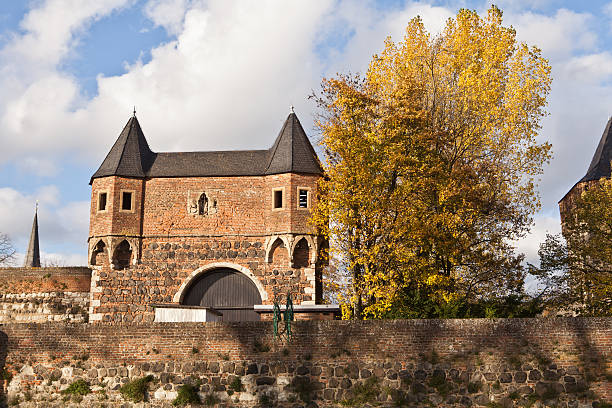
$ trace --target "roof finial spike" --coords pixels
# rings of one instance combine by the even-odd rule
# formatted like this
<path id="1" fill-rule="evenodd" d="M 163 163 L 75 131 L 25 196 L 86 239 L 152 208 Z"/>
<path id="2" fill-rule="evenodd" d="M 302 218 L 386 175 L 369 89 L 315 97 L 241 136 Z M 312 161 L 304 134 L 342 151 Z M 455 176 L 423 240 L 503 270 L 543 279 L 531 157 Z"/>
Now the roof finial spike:
<path id="1" fill-rule="evenodd" d="M 133 112 L 133 116 L 135 119 L 136 115 L 136 111 L 135 106 L 134 104 Z"/>
<path id="2" fill-rule="evenodd" d="M 292 104 L 290 107 L 290 113 L 295 113 L 294 108 L 294 107 Z"/>
<path id="3" fill-rule="evenodd" d="M 36 215 L 38 210 L 39 205 L 39 201 L 37 200 L 36 199 L 35 210 Z"/>

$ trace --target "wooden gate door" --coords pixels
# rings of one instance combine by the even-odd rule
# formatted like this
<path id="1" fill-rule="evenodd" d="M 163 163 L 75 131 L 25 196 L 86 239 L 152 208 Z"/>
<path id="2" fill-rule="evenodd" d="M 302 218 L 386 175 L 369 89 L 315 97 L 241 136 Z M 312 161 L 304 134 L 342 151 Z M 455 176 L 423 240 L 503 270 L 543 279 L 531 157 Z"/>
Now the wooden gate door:
<path id="1" fill-rule="evenodd" d="M 190 285 L 184 297 L 183 304 L 188 305 L 195 305 L 211 307 L 219 311 L 223 314 L 222 321 L 252 321 L 259 320 L 259 314 L 253 311 L 253 305 L 257 304 L 261 304 L 261 299 L 258 289 L 250 279 L 243 274 L 232 269 L 226 268 L 222 268 L 205 273 Z"/>

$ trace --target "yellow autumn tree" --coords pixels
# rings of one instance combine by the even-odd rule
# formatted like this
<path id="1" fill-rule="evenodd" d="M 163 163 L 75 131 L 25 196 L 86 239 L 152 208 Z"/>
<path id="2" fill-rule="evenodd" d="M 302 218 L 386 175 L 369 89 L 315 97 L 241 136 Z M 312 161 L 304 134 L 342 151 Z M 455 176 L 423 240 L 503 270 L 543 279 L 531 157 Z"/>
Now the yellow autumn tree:
<path id="1" fill-rule="evenodd" d="M 442 302 L 475 299 L 507 292 L 522 286 L 521 256 L 515 254 L 509 242 L 525 234 L 539 205 L 536 180 L 550 154 L 550 145 L 538 142 L 537 136 L 550 87 L 550 67 L 537 48 L 517 42 L 514 29 L 502 26 L 502 11 L 492 6 L 483 19 L 474 11 L 460 10 L 439 35 L 430 35 L 418 17 L 409 22 L 403 42 L 395 43 L 388 39 L 382 52 L 374 56 L 365 75 L 341 75 L 323 80 L 321 92 L 315 96 L 321 111 L 317 121 L 326 158 L 326 178 L 321 181 L 321 199 L 312 221 L 330 241 L 330 253 L 342 260 L 349 289 L 340 294 L 346 317 L 363 318 L 384 316 L 416 290 Z"/>

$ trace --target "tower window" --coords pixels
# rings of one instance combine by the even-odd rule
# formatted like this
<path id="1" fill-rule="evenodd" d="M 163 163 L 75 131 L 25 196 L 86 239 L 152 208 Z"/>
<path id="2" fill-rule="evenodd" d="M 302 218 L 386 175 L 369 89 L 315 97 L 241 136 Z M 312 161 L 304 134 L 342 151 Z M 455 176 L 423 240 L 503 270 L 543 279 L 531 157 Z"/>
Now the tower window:
<path id="1" fill-rule="evenodd" d="M 123 191 L 121 196 L 122 200 L 121 209 L 125 211 L 131 211 L 132 209 L 132 192 Z"/>
<path id="2" fill-rule="evenodd" d="M 107 202 L 107 193 L 105 192 L 100 192 L 98 196 L 98 211 L 104 211 L 106 210 Z"/>
<path id="3" fill-rule="evenodd" d="M 298 207 L 301 208 L 308 208 L 308 199 L 309 191 L 306 189 L 300 189 L 302 188 L 298 189 Z"/>
<path id="4" fill-rule="evenodd" d="M 279 209 L 283 208 L 283 191 L 282 189 L 278 189 L 273 191 L 273 208 L 275 209 Z"/>

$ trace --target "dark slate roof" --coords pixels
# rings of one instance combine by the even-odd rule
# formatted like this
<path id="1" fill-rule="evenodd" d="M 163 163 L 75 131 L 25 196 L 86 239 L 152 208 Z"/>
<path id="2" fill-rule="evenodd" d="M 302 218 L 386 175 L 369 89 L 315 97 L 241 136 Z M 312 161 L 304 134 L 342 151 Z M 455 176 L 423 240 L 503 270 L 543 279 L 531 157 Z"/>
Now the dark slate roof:
<path id="1" fill-rule="evenodd" d="M 577 184 L 584 182 L 598 180 L 604 178 L 611 178 L 612 144 L 612 116 L 606 126 L 591 162 L 585 176 L 572 186 L 572 187 L 559 202 L 563 201 L 574 188 Z"/>
<path id="2" fill-rule="evenodd" d="M 322 174 L 322 170 L 316 154 L 298 119 L 296 114 L 292 112 L 288 117 L 283 126 L 273 146 L 270 150 L 270 155 L 269 162 L 266 169 L 266 174 L 272 174 L 290 172 Z"/>
<path id="3" fill-rule="evenodd" d="M 155 155 L 150 149 L 137 119 L 134 115 L 129 120 L 113 146 L 109 152 L 98 170 L 93 174 L 92 179 L 95 178 L 109 176 L 140 177 L 145 177 L 147 172 L 152 165 Z"/>
<path id="4" fill-rule="evenodd" d="M 39 240 L 38 229 L 37 212 L 36 210 L 33 222 L 29 244 L 27 252 L 24 263 L 24 267 L 41 267 L 40 261 Z"/>
<path id="5" fill-rule="evenodd" d="M 299 173 L 322 174 L 322 169 L 315 152 L 296 115 L 292 112 L 286 120 L 272 148 L 268 150 L 259 150 L 155 153 L 150 150 L 137 119 L 132 116 L 100 167 L 92 177 L 91 181 L 96 178 L 114 175 L 118 176 L 142 178 L 147 177 L 180 177 L 265 175 L 292 172 Z"/>
<path id="6" fill-rule="evenodd" d="M 579 182 L 598 180 L 604 178 L 610 178 L 611 174 L 612 146 L 612 116 L 608 122 L 599 143 L 586 174 Z"/>

